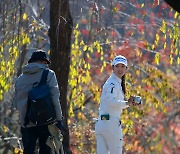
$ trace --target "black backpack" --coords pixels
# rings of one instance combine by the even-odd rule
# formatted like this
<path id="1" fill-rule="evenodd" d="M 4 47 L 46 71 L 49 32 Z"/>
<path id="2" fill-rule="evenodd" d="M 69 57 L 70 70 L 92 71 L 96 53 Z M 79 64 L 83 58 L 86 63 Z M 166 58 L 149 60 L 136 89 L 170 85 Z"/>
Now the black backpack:
<path id="1" fill-rule="evenodd" d="M 28 92 L 28 99 L 27 110 L 25 118 L 25 125 L 24 123 L 25 127 L 30 121 L 36 125 L 41 125 L 48 124 L 52 123 L 56 121 L 56 117 L 54 105 L 53 104 L 49 86 L 46 82 L 48 73 L 50 71 L 47 69 L 45 69 L 42 74 L 42 76 L 40 81 L 38 84 L 37 82 L 33 84 L 33 88 Z"/>

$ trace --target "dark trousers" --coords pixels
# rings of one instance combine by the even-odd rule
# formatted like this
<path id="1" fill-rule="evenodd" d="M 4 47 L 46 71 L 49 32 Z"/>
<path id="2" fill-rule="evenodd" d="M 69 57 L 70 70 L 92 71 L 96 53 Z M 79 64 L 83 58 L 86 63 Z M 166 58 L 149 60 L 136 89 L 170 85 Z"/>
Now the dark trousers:
<path id="1" fill-rule="evenodd" d="M 47 139 L 50 135 L 50 133 L 48 129 L 48 125 L 44 125 L 42 126 L 38 126 L 26 128 L 21 127 L 22 139 L 23 144 L 24 148 L 24 154 L 35 154 L 35 150 L 37 142 L 38 139 L 39 141 L 39 154 L 52 154 L 52 152 L 51 148 L 47 145 L 46 144 Z"/>

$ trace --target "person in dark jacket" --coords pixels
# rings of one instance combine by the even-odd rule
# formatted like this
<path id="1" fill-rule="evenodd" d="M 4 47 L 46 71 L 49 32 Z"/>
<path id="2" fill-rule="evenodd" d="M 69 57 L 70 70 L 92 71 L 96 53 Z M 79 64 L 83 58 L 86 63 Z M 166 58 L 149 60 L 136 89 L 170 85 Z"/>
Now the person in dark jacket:
<path id="1" fill-rule="evenodd" d="M 46 52 L 42 50 L 38 50 L 34 52 L 29 60 L 27 65 L 25 65 L 23 69 L 23 73 L 17 78 L 15 85 L 15 105 L 19 113 L 19 117 L 21 126 L 22 139 L 24 148 L 24 154 L 34 154 L 37 141 L 38 139 L 39 141 L 39 153 L 42 154 L 49 154 L 52 152 L 51 147 L 47 146 L 46 142 L 49 136 L 51 136 L 51 135 L 48 129 L 48 124 L 38 126 L 34 125 L 31 121 L 27 126 L 24 125 L 27 108 L 28 98 L 28 93 L 30 89 L 32 89 L 34 83 L 37 82 L 39 83 L 44 69 L 48 69 L 49 70 L 47 78 L 47 83 L 49 86 L 53 104 L 56 114 L 56 120 L 58 124 L 59 129 L 62 129 L 62 125 L 61 123 L 62 117 L 62 113 L 59 98 L 60 94 L 55 72 L 51 70 L 48 68 L 48 64 L 50 64 L 50 62 L 47 57 Z"/>

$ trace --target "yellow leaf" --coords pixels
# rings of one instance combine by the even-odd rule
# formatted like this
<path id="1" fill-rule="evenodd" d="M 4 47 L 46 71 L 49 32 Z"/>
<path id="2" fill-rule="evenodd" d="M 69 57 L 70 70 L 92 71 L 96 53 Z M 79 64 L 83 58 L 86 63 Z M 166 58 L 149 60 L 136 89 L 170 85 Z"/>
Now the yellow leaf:
<path id="1" fill-rule="evenodd" d="M 33 24 L 36 24 L 37 22 L 37 20 L 35 18 L 33 21 Z"/>
<path id="2" fill-rule="evenodd" d="M 81 120 L 85 119 L 85 117 L 83 113 L 79 112 L 78 113 L 78 119 L 82 119 Z"/>
<path id="3" fill-rule="evenodd" d="M 174 13 L 174 18 L 178 18 L 177 17 L 179 13 L 176 11 L 175 15 Z"/>
<path id="4" fill-rule="evenodd" d="M 155 49 L 155 45 L 153 43 L 152 48 L 153 51 Z"/>
<path id="5" fill-rule="evenodd" d="M 71 122 L 70 118 L 69 120 L 68 118 L 68 124 L 72 123 Z"/>
<path id="6" fill-rule="evenodd" d="M 78 51 L 79 50 L 79 46 L 78 45 L 74 48 Z M 76 53 L 81 54 L 79 52 Z"/>
<path id="7" fill-rule="evenodd" d="M 104 60 L 103 65 L 103 67 L 106 67 L 106 62 Z"/>
<path id="8" fill-rule="evenodd" d="M 140 70 L 136 70 L 137 77 L 138 76 L 140 76 Z"/>
<path id="9" fill-rule="evenodd" d="M 74 42 L 75 45 L 78 45 L 78 41 L 77 38 Z"/>
<path id="10" fill-rule="evenodd" d="M 97 52 L 100 53 L 101 51 L 99 46 L 97 46 Z"/>
<path id="11" fill-rule="evenodd" d="M 83 47 L 83 51 L 87 51 L 87 45 L 84 45 Z"/>
<path id="12" fill-rule="evenodd" d="M 142 57 L 142 52 L 138 49 L 140 48 L 136 48 L 136 56 L 141 57 Z"/>
<path id="13" fill-rule="evenodd" d="M 156 34 L 155 45 L 157 46 L 159 41 L 159 37 L 160 38 L 158 34 Z"/>
<path id="14" fill-rule="evenodd" d="M 172 66 L 173 62 L 173 58 L 171 54 L 170 56 L 170 63 Z"/>
<path id="15" fill-rule="evenodd" d="M 166 23 L 164 19 L 162 22 L 162 25 L 160 29 L 165 35 L 166 32 Z"/>
<path id="16" fill-rule="evenodd" d="M 117 11 L 117 7 L 115 5 L 113 8 L 113 12 L 116 13 Z"/>
<path id="17" fill-rule="evenodd" d="M 78 23 L 75 28 L 78 29 L 79 27 Z"/>
<path id="18" fill-rule="evenodd" d="M 176 48 L 175 53 L 175 55 L 178 55 L 178 48 Z"/>
<path id="19" fill-rule="evenodd" d="M 104 67 L 101 67 L 100 73 L 101 72 L 102 73 L 104 69 Z"/>
<path id="20" fill-rule="evenodd" d="M 141 8 L 145 7 L 144 6 L 144 2 L 142 5 L 141 3 Z"/>
<path id="21" fill-rule="evenodd" d="M 80 43 L 80 45 L 84 45 L 84 41 L 82 40 Z"/>
<path id="22" fill-rule="evenodd" d="M 180 62 L 180 57 L 178 57 L 177 59 L 177 63 L 179 66 Z"/>
<path id="23" fill-rule="evenodd" d="M 107 38 L 105 42 L 107 45 L 109 43 L 109 39 Z"/>
<path id="24" fill-rule="evenodd" d="M 48 50 L 47 54 L 48 52 L 48 56 L 49 54 L 50 56 L 51 50 Z"/>
<path id="25" fill-rule="evenodd" d="M 3 52 L 4 48 L 3 50 L 3 46 L 0 45 L 0 52 Z"/>
<path id="26" fill-rule="evenodd" d="M 6 134 L 7 133 L 9 129 L 8 130 L 8 126 L 7 128 L 4 124 L 3 126 L 3 130 Z"/>
<path id="27" fill-rule="evenodd" d="M 155 58 L 155 62 L 158 66 L 159 65 L 159 61 L 160 57 L 159 53 L 156 53 Z"/>
<path id="28" fill-rule="evenodd" d="M 74 60 L 73 62 L 72 60 L 72 65 L 75 66 L 76 66 L 76 60 Z"/>
<path id="29" fill-rule="evenodd" d="M 153 150 L 154 148 L 154 146 L 150 146 L 150 149 Z"/>
<path id="30" fill-rule="evenodd" d="M 27 20 L 28 17 L 26 13 L 24 13 L 23 16 L 23 20 Z"/>
<path id="31" fill-rule="evenodd" d="M 14 148 L 14 154 L 18 154 L 19 151 L 18 148 Z"/>
<path id="32" fill-rule="evenodd" d="M 30 43 L 30 39 L 27 34 L 25 34 L 23 40 L 22 39 L 22 44 L 29 44 Z"/>
<path id="33" fill-rule="evenodd" d="M 90 69 L 90 65 L 89 62 L 87 66 L 88 68 L 89 69 Z"/>
<path id="34" fill-rule="evenodd" d="M 19 151 L 20 154 L 23 154 L 23 150 L 21 148 Z"/>
<path id="35" fill-rule="evenodd" d="M 164 44 L 164 50 L 166 47 L 166 41 Z"/>
<path id="36" fill-rule="evenodd" d="M 159 37 L 160 38 L 158 34 L 156 34 L 156 40 L 159 41 Z"/>
<path id="37" fill-rule="evenodd" d="M 88 47 L 88 49 L 90 52 L 91 54 L 93 52 L 93 48 L 92 47 Z"/>
<path id="38" fill-rule="evenodd" d="M 139 116 L 140 115 L 136 112 L 135 114 L 135 118 L 138 118 Z"/>
<path id="39" fill-rule="evenodd" d="M 172 55 L 173 51 L 173 48 L 171 48 L 170 52 Z"/>
<path id="40" fill-rule="evenodd" d="M 0 100 L 4 99 L 3 98 L 2 94 L 1 96 L 0 94 Z"/>

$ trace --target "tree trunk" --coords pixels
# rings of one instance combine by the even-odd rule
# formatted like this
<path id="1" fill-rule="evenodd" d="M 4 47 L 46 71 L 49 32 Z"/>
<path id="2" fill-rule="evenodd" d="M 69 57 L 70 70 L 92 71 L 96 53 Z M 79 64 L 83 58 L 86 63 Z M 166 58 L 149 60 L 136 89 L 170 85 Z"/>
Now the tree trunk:
<path id="1" fill-rule="evenodd" d="M 62 110 L 62 111 L 64 118 L 63 123 L 67 130 L 64 134 L 64 138 L 63 145 L 65 153 L 71 153 L 70 147 L 69 132 L 69 131 L 67 123 L 68 114 L 67 101 L 67 92 L 68 80 L 70 61 L 71 40 L 71 36 L 73 24 L 72 18 L 70 14 L 69 5 L 69 1 L 67 0 L 50 0 L 50 28 L 49 32 L 50 42 L 51 53 L 50 54 L 51 64 L 50 68 L 56 72 L 57 78 L 60 90 L 60 99 Z"/>

